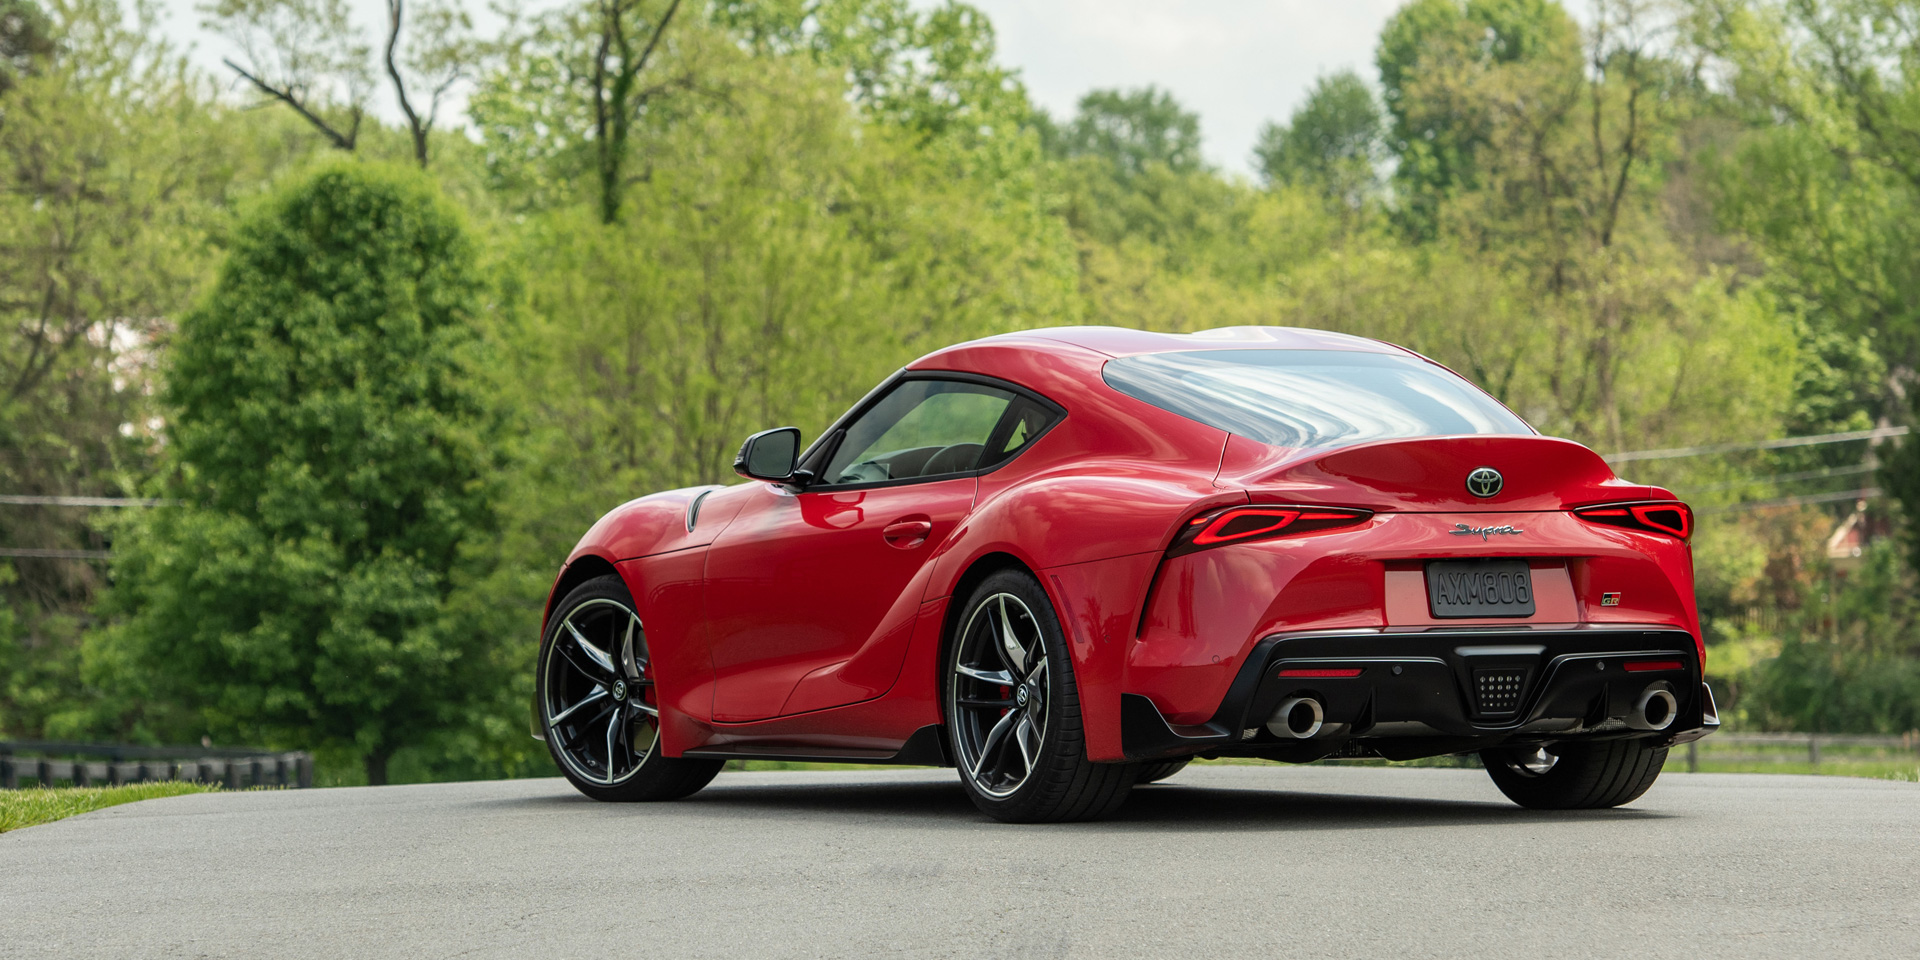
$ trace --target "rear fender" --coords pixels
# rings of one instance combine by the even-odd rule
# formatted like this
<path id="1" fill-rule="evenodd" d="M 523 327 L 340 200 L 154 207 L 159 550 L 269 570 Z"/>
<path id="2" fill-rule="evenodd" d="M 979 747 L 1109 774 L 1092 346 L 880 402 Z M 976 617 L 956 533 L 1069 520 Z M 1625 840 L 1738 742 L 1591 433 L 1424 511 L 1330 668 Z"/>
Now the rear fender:
<path id="1" fill-rule="evenodd" d="M 1120 697 L 1126 651 L 1157 565 L 1182 520 L 1203 509 L 1247 501 L 1243 490 L 1222 491 L 1187 474 L 1153 475 L 1134 464 L 1122 475 L 1065 475 L 1028 481 L 984 501 L 941 548 L 928 598 L 951 598 L 949 628 L 967 599 L 954 591 L 976 564 L 1014 559 L 1037 575 L 1058 616 L 1071 653 L 1089 757 L 1100 762 L 1124 760 L 1119 734 Z M 936 662 L 936 671 L 944 668 L 944 656 Z"/>
<path id="2" fill-rule="evenodd" d="M 1183 474 L 1151 475 L 1135 468 L 1130 475 L 1062 475 L 1035 479 L 991 493 L 983 484 L 981 502 L 940 548 L 927 600 L 951 595 L 960 578 L 982 558 L 998 552 L 1011 555 L 1035 571 L 1167 549 L 1181 521 L 1201 510 L 1248 501 L 1243 490 L 1222 490 Z"/>

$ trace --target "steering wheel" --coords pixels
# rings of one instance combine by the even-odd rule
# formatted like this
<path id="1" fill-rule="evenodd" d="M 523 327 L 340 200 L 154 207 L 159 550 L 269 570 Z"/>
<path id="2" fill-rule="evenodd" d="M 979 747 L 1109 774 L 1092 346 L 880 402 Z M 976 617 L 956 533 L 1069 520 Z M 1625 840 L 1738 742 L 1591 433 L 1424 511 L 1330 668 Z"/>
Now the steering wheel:
<path id="1" fill-rule="evenodd" d="M 875 482 L 893 479 L 887 466 L 875 460 L 867 460 L 852 465 L 847 468 L 835 479 L 834 483 L 854 483 Z"/>
<path id="2" fill-rule="evenodd" d="M 944 474 L 961 472 L 971 468 L 978 460 L 982 448 L 981 444 L 963 442 L 946 446 L 937 451 L 924 462 L 920 476 L 934 476 Z"/>

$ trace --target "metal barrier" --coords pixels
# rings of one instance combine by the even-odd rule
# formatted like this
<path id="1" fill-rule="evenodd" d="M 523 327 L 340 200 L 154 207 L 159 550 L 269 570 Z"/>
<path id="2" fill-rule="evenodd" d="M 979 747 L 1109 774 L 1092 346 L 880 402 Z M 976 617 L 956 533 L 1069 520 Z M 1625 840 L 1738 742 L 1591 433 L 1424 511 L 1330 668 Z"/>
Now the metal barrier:
<path id="1" fill-rule="evenodd" d="M 307 751 L 273 752 L 258 748 L 216 748 L 196 746 L 144 746 L 44 741 L 0 741 L 0 789 L 19 789 L 24 780 L 30 785 L 49 786 L 62 780 L 81 787 L 157 781 L 186 781 L 219 784 L 229 789 L 266 786 L 307 789 L 313 785 L 313 760 Z"/>
<path id="2" fill-rule="evenodd" d="M 1805 762 L 1818 767 L 1822 761 L 1821 747 L 1874 748 L 1920 754 L 1920 731 L 1910 731 L 1899 736 L 1801 733 L 1797 734 L 1764 733 L 1749 734 L 1718 733 L 1710 738 L 1712 747 L 1771 746 L 1787 746 L 1805 750 L 1804 761 L 1799 755 L 1772 753 L 1724 753 L 1716 749 L 1711 751 L 1712 759 L 1730 762 L 1771 762 L 1792 763 Z M 1697 772 L 1701 749 L 1701 740 L 1687 743 L 1686 759 L 1689 772 Z"/>

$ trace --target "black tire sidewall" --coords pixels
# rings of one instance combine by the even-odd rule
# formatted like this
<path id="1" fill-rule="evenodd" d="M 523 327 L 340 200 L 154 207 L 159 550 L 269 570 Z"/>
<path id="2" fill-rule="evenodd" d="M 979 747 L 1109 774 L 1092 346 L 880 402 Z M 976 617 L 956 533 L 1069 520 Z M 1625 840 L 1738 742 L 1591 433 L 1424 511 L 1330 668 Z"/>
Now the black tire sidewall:
<path id="1" fill-rule="evenodd" d="M 1094 765 L 1086 757 L 1077 688 L 1070 650 L 1053 604 L 1037 580 L 1025 571 L 1008 569 L 989 575 L 974 588 L 954 626 L 942 662 L 941 701 L 950 739 L 956 744 L 955 763 L 961 763 L 957 748 L 959 734 L 952 711 L 955 668 L 962 646 L 962 635 L 978 609 L 989 598 L 1002 592 L 1018 598 L 1029 608 L 1039 626 L 1048 659 L 1047 721 L 1035 769 L 1017 791 L 1002 799 L 979 791 L 965 770 L 958 771 L 964 789 L 979 809 L 1004 822 L 1031 822 L 1084 818 L 1062 815 L 1062 809 L 1074 806 L 1070 797 L 1063 805 L 1061 780 L 1084 781 L 1085 774 L 1075 775 L 1077 768 Z M 1133 765 L 1112 765 L 1127 767 L 1124 775 L 1129 787 L 1137 773 Z"/>
<path id="2" fill-rule="evenodd" d="M 1599 809 L 1622 805 L 1640 797 L 1658 776 L 1666 754 L 1665 746 L 1649 739 L 1557 743 L 1550 748 L 1561 758 L 1546 774 L 1528 774 L 1508 765 L 1516 750 L 1483 750 L 1481 759 L 1495 785 L 1511 800 L 1527 808 L 1551 810 Z"/>
<path id="3" fill-rule="evenodd" d="M 622 579 L 616 575 L 603 575 L 577 585 L 555 606 L 543 632 L 535 674 L 535 705 L 549 755 L 563 776 L 581 793 L 598 801 L 625 802 L 679 798 L 700 788 L 717 773 L 725 761 L 691 760 L 663 756 L 657 741 L 634 774 L 616 785 L 597 784 L 579 777 L 562 757 L 548 726 L 547 669 L 551 650 L 570 611 L 592 600 L 612 600 L 639 614 L 631 593 Z"/>

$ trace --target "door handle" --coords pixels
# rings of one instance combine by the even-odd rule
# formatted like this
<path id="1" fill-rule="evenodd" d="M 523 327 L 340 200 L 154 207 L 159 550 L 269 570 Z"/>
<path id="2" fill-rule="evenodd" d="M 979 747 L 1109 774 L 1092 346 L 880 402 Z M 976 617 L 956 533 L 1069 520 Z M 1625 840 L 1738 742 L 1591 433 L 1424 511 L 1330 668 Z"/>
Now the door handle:
<path id="1" fill-rule="evenodd" d="M 926 540 L 932 529 L 931 521 L 903 520 L 890 524 L 883 528 L 883 536 L 890 545 L 904 549 L 915 547 Z"/>

